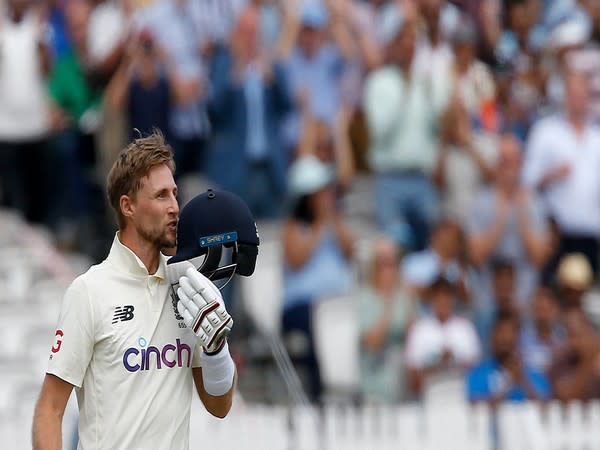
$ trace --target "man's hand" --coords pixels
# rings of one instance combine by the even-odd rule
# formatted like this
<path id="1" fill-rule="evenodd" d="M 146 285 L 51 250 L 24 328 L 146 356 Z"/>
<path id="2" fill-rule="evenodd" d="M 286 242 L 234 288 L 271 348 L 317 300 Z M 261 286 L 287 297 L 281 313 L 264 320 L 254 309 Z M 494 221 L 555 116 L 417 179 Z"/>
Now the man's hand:
<path id="1" fill-rule="evenodd" d="M 205 353 L 210 354 L 219 352 L 223 347 L 233 325 L 233 320 L 225 308 L 221 294 L 217 287 L 207 278 L 202 275 L 193 266 L 187 268 L 184 276 L 179 277 L 179 287 L 177 291 L 178 301 L 177 308 L 180 315 L 184 318 L 184 322 L 198 337 Z"/>
<path id="2" fill-rule="evenodd" d="M 556 182 L 562 181 L 571 174 L 572 170 L 571 164 L 565 161 L 559 164 L 555 167 L 547 172 L 542 178 L 539 184 L 539 188 L 543 190 L 550 185 Z"/>

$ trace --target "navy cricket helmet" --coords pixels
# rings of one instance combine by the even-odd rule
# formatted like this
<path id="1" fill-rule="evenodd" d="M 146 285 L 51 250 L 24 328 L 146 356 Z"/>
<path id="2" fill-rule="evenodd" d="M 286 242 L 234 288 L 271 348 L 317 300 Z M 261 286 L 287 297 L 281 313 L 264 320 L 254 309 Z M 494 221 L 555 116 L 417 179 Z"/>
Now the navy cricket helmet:
<path id="1" fill-rule="evenodd" d="M 252 214 L 246 203 L 238 196 L 230 192 L 208 189 L 205 193 L 199 194 L 187 203 L 181 211 L 178 224 L 177 237 L 177 253 L 168 260 L 168 264 L 194 259 L 206 255 L 201 265 L 198 269 L 202 274 L 213 281 L 226 278 L 228 283 L 235 273 L 244 276 L 250 276 L 254 271 L 258 253 L 259 239 L 258 231 Z M 231 263 L 220 267 L 223 248 L 231 248 Z"/>

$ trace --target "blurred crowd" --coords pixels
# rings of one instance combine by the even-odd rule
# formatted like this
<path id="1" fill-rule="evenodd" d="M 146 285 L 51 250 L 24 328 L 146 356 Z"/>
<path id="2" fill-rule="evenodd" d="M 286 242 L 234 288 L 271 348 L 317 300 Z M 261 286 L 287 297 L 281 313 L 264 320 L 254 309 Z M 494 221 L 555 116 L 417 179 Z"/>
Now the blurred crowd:
<path id="1" fill-rule="evenodd" d="M 353 293 L 359 313 L 361 356 L 361 394 L 366 402 L 391 402 L 418 398 L 431 380 L 452 372 L 465 378 L 470 401 L 600 399 L 600 336 L 586 308 L 598 279 L 600 244 L 600 0 L 0 0 L 0 196 L 3 207 L 18 209 L 29 221 L 50 227 L 64 248 L 92 246 L 94 239 L 109 244 L 114 229 L 103 194 L 107 171 L 124 143 L 159 128 L 174 148 L 178 177 L 198 177 L 243 196 L 258 219 L 282 223 L 283 277 L 282 332 L 303 332 L 308 343 L 303 362 L 308 369 L 307 390 L 315 400 L 323 392 L 312 334 L 312 305 L 326 296 Z M 372 181 L 369 262 L 361 277 L 354 269 L 357 234 L 347 220 L 343 198 L 364 177 Z"/>

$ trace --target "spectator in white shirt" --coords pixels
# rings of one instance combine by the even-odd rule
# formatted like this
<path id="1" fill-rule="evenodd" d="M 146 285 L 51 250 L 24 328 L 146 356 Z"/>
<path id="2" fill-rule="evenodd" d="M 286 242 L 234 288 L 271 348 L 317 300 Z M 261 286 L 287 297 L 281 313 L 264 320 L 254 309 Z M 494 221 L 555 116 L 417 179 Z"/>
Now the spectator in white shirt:
<path id="1" fill-rule="evenodd" d="M 409 386 L 415 394 L 420 393 L 429 376 L 451 370 L 464 370 L 477 362 L 481 353 L 479 340 L 474 325 L 468 320 L 455 314 L 454 310 L 455 296 L 455 286 L 446 279 L 441 277 L 433 282 L 429 289 L 429 298 L 431 302 L 433 314 L 418 320 L 410 330 L 407 338 L 406 353 L 406 363 L 409 370 Z"/>
<path id="2" fill-rule="evenodd" d="M 542 119 L 533 126 L 528 142 L 523 176 L 525 184 L 541 192 L 549 213 L 556 220 L 560 236 L 560 246 L 557 258 L 565 254 L 579 252 L 583 253 L 590 263 L 596 276 L 598 272 L 598 260 L 600 228 L 600 184 L 598 180 L 600 165 L 600 129 L 588 120 L 589 86 L 587 77 L 578 72 L 569 71 L 565 79 L 565 113 Z"/>
<path id="3" fill-rule="evenodd" d="M 0 16 L 0 206 L 14 208 L 20 211 L 26 218 L 37 222 L 47 220 L 52 202 L 48 198 L 50 180 L 45 169 L 51 161 L 47 140 L 50 129 L 49 110 L 45 84 L 50 65 L 50 52 L 45 40 L 45 21 L 32 2 L 8 0 Z"/>

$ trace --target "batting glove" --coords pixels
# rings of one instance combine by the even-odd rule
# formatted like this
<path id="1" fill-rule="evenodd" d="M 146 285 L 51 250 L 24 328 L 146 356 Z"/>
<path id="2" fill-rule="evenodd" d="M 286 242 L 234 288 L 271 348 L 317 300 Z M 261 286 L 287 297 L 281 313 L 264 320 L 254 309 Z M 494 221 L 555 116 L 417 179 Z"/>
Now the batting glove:
<path id="1" fill-rule="evenodd" d="M 233 325 L 233 320 L 225 308 L 222 296 L 218 288 L 207 278 L 190 265 L 186 270 L 184 275 L 179 278 L 179 287 L 177 291 L 178 301 L 177 306 L 178 312 L 183 317 L 185 325 L 196 334 L 205 353 L 210 354 L 218 353 L 224 345 Z"/>

